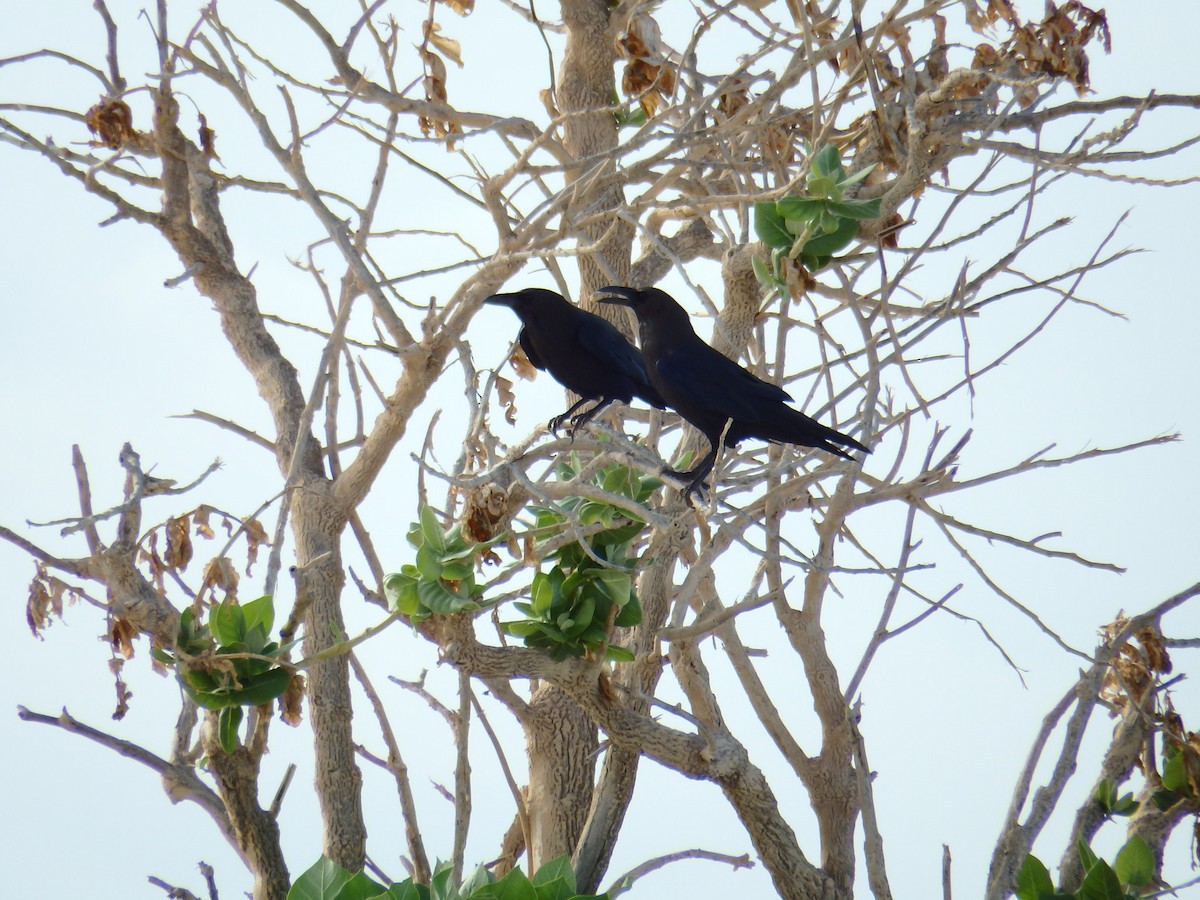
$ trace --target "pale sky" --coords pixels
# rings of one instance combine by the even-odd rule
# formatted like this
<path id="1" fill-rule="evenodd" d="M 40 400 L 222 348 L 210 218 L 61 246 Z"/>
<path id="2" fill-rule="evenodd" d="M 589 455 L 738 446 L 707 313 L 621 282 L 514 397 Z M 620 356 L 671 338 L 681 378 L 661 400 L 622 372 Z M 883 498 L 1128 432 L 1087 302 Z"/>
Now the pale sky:
<path id="1" fill-rule="evenodd" d="M 1053 214 L 1077 217 L 1051 254 L 1089 251 L 1127 209 L 1131 215 L 1112 244 L 1149 250 L 1084 282 L 1081 294 L 1129 317 L 1123 321 L 1075 306 L 981 386 L 972 411 L 963 403 L 938 413 L 955 434 L 975 429 L 962 463 L 964 476 L 1012 465 L 1053 443 L 1057 455 L 1179 431 L 1182 442 L 1022 478 L 945 501 L 945 508 L 1026 537 L 1060 530 L 1057 546 L 1128 568 L 1120 577 L 999 549 L 990 559 L 1009 590 L 1076 646 L 1087 650 L 1118 610 L 1139 611 L 1200 579 L 1196 507 L 1200 425 L 1194 346 L 1200 320 L 1194 285 L 1196 184 L 1167 189 L 1089 180 L 1055 193 Z M 77 510 L 70 445 L 82 445 L 98 507 L 118 503 L 122 479 L 116 455 L 128 440 L 157 475 L 188 481 L 219 456 L 227 465 L 184 504 L 203 501 L 245 516 L 278 489 L 274 461 L 223 430 L 170 416 L 196 409 L 222 411 L 267 434 L 270 423 L 251 383 L 227 349 L 209 305 L 191 286 L 163 288 L 181 266 L 156 233 L 128 222 L 97 228 L 111 211 L 43 160 L 0 143 L 5 228 L 0 257 L 7 284 L 0 305 L 0 414 L 10 438 L 0 443 L 0 522 L 63 555 L 82 554 L 82 542 L 25 523 L 67 518 Z M 240 896 L 250 879 L 210 822 L 193 804 L 171 807 L 152 772 L 78 737 L 16 719 L 17 704 L 51 715 L 65 707 L 81 721 L 165 754 L 179 701 L 175 681 L 151 673 L 144 640 L 124 673 L 133 694 L 129 716 L 116 723 L 103 620 L 93 608 L 74 608 L 38 642 L 24 626 L 24 603 L 34 564 L 16 548 L 0 542 L 0 584 L 7 599 L 6 678 L 0 681 L 0 776 L 7 896 L 160 898 L 148 874 L 202 893 L 196 861 L 213 864 L 223 896 Z M 939 615 L 883 650 L 863 689 L 865 732 L 894 894 L 899 898 L 939 895 L 942 843 L 952 848 L 957 896 L 978 897 L 1013 782 L 1043 715 L 1070 685 L 1080 666 L 976 581 L 970 581 L 957 606 L 983 621 L 1024 671 L 1026 689 L 972 625 Z M 444 724 L 415 698 L 386 683 L 388 674 L 410 679 L 437 665 L 433 648 L 396 626 L 363 650 L 363 658 L 398 723 L 431 855 L 449 857 L 452 811 L 430 785 L 453 777 Z M 651 856 L 697 846 L 737 855 L 753 848 L 715 786 L 687 781 L 647 762 L 608 879 Z M 1180 1 L 1111 8 L 1114 55 L 1092 54 L 1096 97 L 1146 92 L 1199 93 L 1190 5 Z M 320 302 L 308 278 L 289 268 L 319 227 L 290 202 L 243 208 L 229 195 L 241 266 L 254 266 L 263 309 L 294 319 L 319 315 Z M 439 15 L 463 43 L 467 69 L 450 69 L 452 97 L 465 108 L 484 108 L 493 92 L 545 81 L 545 60 L 505 51 L 497 34 L 520 33 L 514 15 L 482 5 L 470 20 Z M 300 766 L 280 817 L 293 878 L 320 853 L 320 823 L 311 787 L 310 733 L 275 723 L 262 781 L 265 806 L 289 762 Z M 0 58 L 51 45 L 102 60 L 102 30 L 89 2 L 78 0 L 49 7 L 1 1 Z M 402 533 L 416 512 L 408 454 L 419 447 L 424 425 L 411 428 L 367 506 L 386 567 L 408 562 Z M 712 862 L 686 862 L 647 878 L 630 896 L 763 896 L 770 886 L 762 867 L 736 873 Z M 475 758 L 476 806 L 468 862 L 491 859 L 513 810 L 491 751 L 481 743 Z M 80 112 L 96 100 L 93 85 L 44 60 L 26 67 L 0 67 L 0 103 L 68 96 Z M 370 854 L 383 869 L 399 879 L 403 846 L 391 779 L 364 763 Z M 843 679 L 848 679 L 876 612 L 850 598 L 827 609 L 826 627 Z M 468 333 L 479 365 L 498 365 L 517 327 L 505 310 L 484 310 Z M 545 377 L 518 387 L 519 435 L 533 431 L 562 395 Z M 807 799 L 789 786 L 780 798 L 811 857 L 817 850 Z M 1195 114 L 1148 115 L 1145 143 L 1198 130 Z M 222 152 L 261 162 L 232 121 L 214 122 Z M 1073 811 L 1067 803 L 1035 850 L 1052 867 Z M 1200 719 L 1200 691 L 1186 681 L 1175 690 L 1175 704 L 1192 729 Z M 1196 153 L 1146 166 L 1145 176 L 1186 175 L 1200 170 Z M 783 762 L 765 740 L 750 744 L 758 765 L 785 784 Z M 1200 634 L 1200 612 L 1186 608 L 1166 621 L 1173 637 Z M 348 627 L 357 631 L 381 618 L 347 590 Z M 303 356 L 308 379 L 317 342 L 282 331 L 284 348 Z M 123 19 L 127 43 L 148 50 L 147 24 L 130 13 Z M 762 610 L 760 634 L 744 620 L 758 647 L 779 644 L 778 625 Z M 1111 729 L 1097 717 L 1085 749 L 1092 766 Z M 452 375 L 428 411 L 460 401 L 461 379 Z M 1168 877 L 1191 878 L 1182 832 Z M 1094 779 L 1085 764 L 1069 792 L 1077 804 Z M 363 742 L 380 749 L 368 711 L 358 710 Z M 279 13 L 261 1 L 238 9 L 246 20 Z M 491 722 L 520 747 L 519 731 L 498 711 Z M 502 79 L 470 80 L 489 63 L 509 67 Z M 550 284 L 546 273 L 527 269 L 512 285 Z M 451 697 L 452 673 L 436 670 L 429 683 Z M 417 196 L 435 228 L 444 228 L 436 202 Z M 1110 828 L 1097 847 L 1111 856 L 1121 837 Z M 1175 671 L 1196 667 L 1196 651 L 1180 651 Z M 932 285 L 951 283 L 957 272 L 923 272 Z M 175 511 L 169 501 L 146 507 L 148 520 Z M 763 668 L 798 664 L 782 649 Z M 724 710 L 733 724 L 750 712 L 735 706 Z M 40 135 L 50 124 L 23 118 Z"/>

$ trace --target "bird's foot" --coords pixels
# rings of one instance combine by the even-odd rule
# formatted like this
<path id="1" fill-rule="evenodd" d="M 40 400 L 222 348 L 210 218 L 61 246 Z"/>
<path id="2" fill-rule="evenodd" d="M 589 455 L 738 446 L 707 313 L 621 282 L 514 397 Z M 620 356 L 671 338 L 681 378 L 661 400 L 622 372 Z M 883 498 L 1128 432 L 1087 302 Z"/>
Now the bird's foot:
<path id="1" fill-rule="evenodd" d="M 553 417 L 548 423 L 546 427 L 552 435 L 557 436 L 558 431 L 562 426 L 567 417 L 565 415 Z"/>
<path id="2" fill-rule="evenodd" d="M 591 418 L 589 414 L 576 415 L 571 421 L 570 428 L 570 438 L 573 443 L 579 431 Z"/>
<path id="3" fill-rule="evenodd" d="M 680 488 L 684 501 L 690 505 L 692 496 L 695 496 L 698 505 L 704 502 L 707 491 L 704 481 L 704 476 L 694 477 L 694 473 L 689 471 L 680 471 L 664 466 L 660 471 L 660 475 L 678 480 L 682 484 Z"/>
<path id="4" fill-rule="evenodd" d="M 708 492 L 702 478 L 691 482 L 682 491 L 684 501 L 690 505 L 699 506 L 705 503 Z M 695 503 L 691 502 L 693 497 L 695 498 Z"/>

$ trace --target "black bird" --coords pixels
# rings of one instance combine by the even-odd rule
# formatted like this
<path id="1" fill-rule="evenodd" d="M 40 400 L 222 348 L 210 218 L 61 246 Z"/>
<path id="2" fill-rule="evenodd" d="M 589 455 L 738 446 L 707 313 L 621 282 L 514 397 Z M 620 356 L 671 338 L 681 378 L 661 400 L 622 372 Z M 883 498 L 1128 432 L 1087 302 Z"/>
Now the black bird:
<path id="1" fill-rule="evenodd" d="M 705 435 L 710 443 L 710 452 L 691 471 L 670 473 L 690 481 L 684 492 L 685 497 L 696 491 L 714 465 L 720 440 L 730 447 L 749 437 L 822 449 L 846 459 L 851 459 L 842 446 L 869 453 L 869 449 L 854 439 L 824 425 L 786 405 L 793 398 L 779 386 L 764 381 L 701 340 L 693 330 L 688 313 L 669 295 L 656 287 L 643 290 L 611 286 L 600 289 L 608 295 L 599 301 L 630 307 L 640 322 L 642 351 L 650 381 L 668 405 Z"/>
<path id="2" fill-rule="evenodd" d="M 564 413 L 550 420 L 548 427 L 554 432 L 569 418 L 572 439 L 581 427 L 615 399 L 629 403 L 635 395 L 660 410 L 666 407 L 657 390 L 651 385 L 641 353 L 607 320 L 579 308 L 554 291 L 537 288 L 529 288 L 517 292 L 496 294 L 486 298 L 485 303 L 510 307 L 518 316 L 523 324 L 518 340 L 530 362 L 539 369 L 548 371 L 554 379 L 582 398 Z M 588 401 L 600 401 L 583 413 L 574 413 Z"/>

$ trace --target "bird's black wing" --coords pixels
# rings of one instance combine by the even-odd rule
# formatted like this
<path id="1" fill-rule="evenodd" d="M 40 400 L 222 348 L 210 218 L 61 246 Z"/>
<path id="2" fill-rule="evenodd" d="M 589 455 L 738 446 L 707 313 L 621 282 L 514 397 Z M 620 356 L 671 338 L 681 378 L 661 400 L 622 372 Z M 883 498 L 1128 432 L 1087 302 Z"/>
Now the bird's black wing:
<path id="1" fill-rule="evenodd" d="M 642 356 L 612 324 L 596 316 L 580 321 L 577 335 L 582 346 L 600 359 L 609 363 L 617 372 L 637 382 L 646 383 L 648 377 Z"/>
<path id="2" fill-rule="evenodd" d="M 791 396 L 779 386 L 764 381 L 737 363 L 715 350 L 706 346 L 702 348 L 683 348 L 675 350 L 660 358 L 654 363 L 657 373 L 694 404 L 721 414 L 725 418 L 735 418 L 749 423 L 758 422 L 763 416 L 764 410 L 792 400 Z"/>
<path id="3" fill-rule="evenodd" d="M 518 343 L 531 363 L 539 370 L 545 370 L 546 366 L 537 353 L 529 336 L 527 328 L 522 327 L 518 336 Z"/>
<path id="4" fill-rule="evenodd" d="M 650 382 L 642 353 L 628 341 L 614 325 L 599 317 L 592 317 L 581 322 L 576 335 L 584 348 L 610 365 L 618 373 L 631 381 L 634 394 L 659 409 L 664 409 L 666 404 Z"/>

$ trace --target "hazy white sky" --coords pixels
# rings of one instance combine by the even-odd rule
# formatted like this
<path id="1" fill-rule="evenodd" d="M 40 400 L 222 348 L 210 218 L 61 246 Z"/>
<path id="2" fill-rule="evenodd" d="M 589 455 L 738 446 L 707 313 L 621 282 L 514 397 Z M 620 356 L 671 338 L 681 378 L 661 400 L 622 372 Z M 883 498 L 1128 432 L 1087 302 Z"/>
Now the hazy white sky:
<path id="1" fill-rule="evenodd" d="M 974 409 L 943 425 L 976 432 L 962 465 L 970 473 L 1013 464 L 1054 442 L 1061 454 L 1178 430 L 1183 442 L 1007 483 L 964 499 L 974 517 L 1026 536 L 1061 530 L 1060 546 L 1128 567 L 1123 577 L 997 552 L 1004 584 L 1077 647 L 1091 648 L 1096 629 L 1121 610 L 1139 610 L 1200 579 L 1196 513 L 1200 425 L 1194 345 L 1200 320 L 1194 287 L 1196 186 L 1161 189 L 1090 181 L 1055 194 L 1056 214 L 1078 218 L 1060 252 L 1092 246 L 1127 209 L 1131 216 L 1114 244 L 1151 250 L 1084 283 L 1083 294 L 1129 316 L 1120 321 L 1075 307 L 981 387 Z M 187 480 L 219 455 L 228 465 L 206 485 L 203 501 L 245 515 L 278 488 L 274 461 L 222 431 L 169 416 L 197 409 L 236 411 L 241 422 L 270 431 L 251 382 L 228 353 L 209 306 L 191 287 L 163 288 L 180 265 L 156 234 L 128 223 L 96 228 L 111 212 L 42 160 L 0 144 L 4 195 L 0 321 L 0 415 L 8 438 L 0 443 L 0 521 L 58 550 L 56 531 L 24 524 L 70 516 L 77 500 L 69 462 L 72 442 L 84 449 L 98 506 L 116 503 L 122 482 L 116 453 L 129 440 L 158 475 Z M 16 720 L 16 704 L 50 714 L 64 707 L 87 723 L 166 753 L 177 700 L 175 683 L 150 673 L 144 643 L 124 673 L 134 693 L 130 715 L 115 724 L 103 620 L 91 609 L 74 609 L 39 642 L 28 636 L 23 608 L 33 563 L 13 547 L 0 543 L 0 584 L 7 599 L 6 678 L 0 681 L 0 762 L 6 893 L 12 896 L 163 897 L 146 874 L 201 890 L 195 861 L 213 864 L 225 897 L 249 885 L 239 862 L 195 806 L 171 807 L 150 771 L 76 737 Z M 1026 689 L 970 625 L 941 616 L 884 649 L 864 689 L 864 723 L 896 897 L 930 897 L 938 891 L 942 843 L 952 846 L 958 895 L 977 896 L 1012 783 L 1042 715 L 1072 682 L 1078 665 L 976 583 L 964 590 L 961 607 L 985 621 L 1025 671 Z M 1114 55 L 1092 57 L 1096 96 L 1159 92 L 1198 93 L 1191 6 L 1181 1 L 1113 7 Z M 751 851 L 749 840 L 712 786 L 684 781 L 648 763 L 611 875 L 653 855 L 696 846 L 731 853 Z M 416 700 L 385 683 L 388 673 L 411 679 L 436 662 L 429 647 L 394 629 L 363 652 L 403 731 L 431 854 L 449 856 L 451 811 L 429 784 L 451 778 L 444 725 Z M 287 265 L 317 232 L 292 203 L 243 219 L 231 194 L 242 266 L 258 265 L 263 308 L 297 320 L 320 309 L 309 280 Z M 465 107 L 482 108 L 496 90 L 518 92 L 518 75 L 540 84 L 544 58 L 508 52 L 494 38 L 515 26 L 511 13 L 482 7 L 471 20 L 445 19 L 464 44 L 467 70 L 451 70 L 451 94 Z M 89 1 L 47 5 L 1 3 L 0 58 L 52 45 L 100 61 L 102 33 Z M 280 820 L 292 874 L 305 870 L 321 849 L 306 730 L 275 725 L 263 780 L 265 804 L 289 761 L 301 766 Z M 762 869 L 732 873 L 713 863 L 690 862 L 648 879 L 633 897 L 659 895 L 678 877 L 692 897 L 760 896 L 768 883 Z M 68 95 L 81 112 L 96 100 L 94 87 L 46 62 L 0 69 L 0 103 Z M 391 781 L 366 767 L 369 825 L 376 862 L 399 878 L 399 830 Z M 385 564 L 403 563 L 402 531 L 414 508 L 406 444 L 383 478 L 369 512 L 397 523 Z M 845 678 L 861 650 L 864 613 L 849 600 L 828 610 L 826 628 Z M 505 792 L 478 804 L 469 857 L 490 859 L 512 811 Z M 480 365 L 497 364 L 516 328 L 504 310 L 485 310 L 469 332 Z M 533 429 L 559 395 L 545 379 L 520 387 L 521 434 Z M 1200 694 L 1185 682 L 1175 702 L 1193 729 L 1200 714 Z M 780 797 L 802 835 L 813 831 L 803 795 Z M 235 144 L 237 127 L 215 121 L 222 151 L 252 159 L 257 151 Z M 1197 635 L 1200 615 L 1186 608 L 1167 622 L 1176 635 Z M 149 49 L 145 22 L 123 12 L 128 43 Z M 1185 114 L 1150 117 L 1147 134 L 1187 128 Z M 480 752 L 474 768 L 478 783 L 500 782 L 491 754 Z M 1195 154 L 1159 164 L 1176 176 L 1197 170 Z M 312 359 L 315 342 L 285 332 L 285 346 Z M 784 769 L 765 741 L 756 760 L 768 773 Z M 379 616 L 352 603 L 350 628 L 366 627 Z M 272 3 L 240 6 L 241 16 L 279 16 Z M 490 62 L 502 76 L 472 82 L 474 66 Z M 1088 747 L 1101 749 L 1109 725 L 1096 721 Z M 760 646 L 776 641 L 770 615 L 763 613 Z M 1049 864 L 1062 849 L 1051 840 L 1036 848 Z M 1178 653 L 1177 669 L 1195 667 L 1195 654 Z M 437 228 L 437 203 L 417 196 Z M 1073 789 L 1078 797 L 1092 782 L 1086 771 Z M 795 666 L 783 652 L 763 665 Z M 517 733 L 497 714 L 492 722 L 512 737 Z M 173 508 L 165 501 L 147 514 L 165 516 Z M 531 270 L 518 286 L 546 277 Z M 747 711 L 725 709 L 734 724 Z M 946 283 L 957 273 L 929 273 Z"/>

